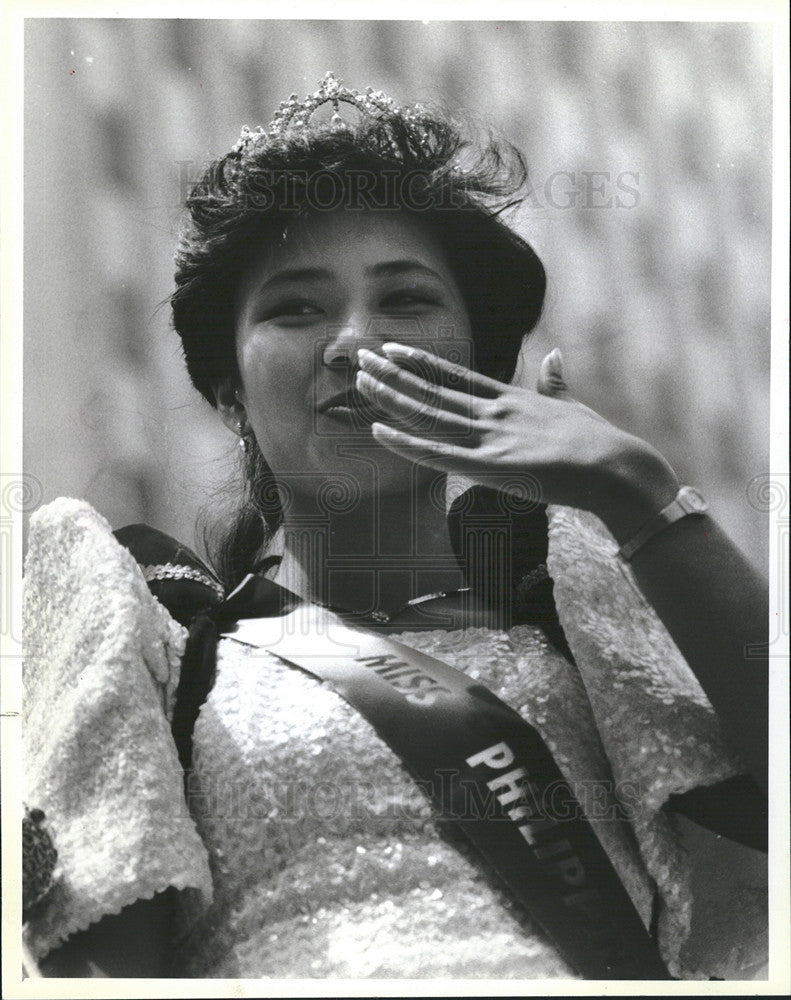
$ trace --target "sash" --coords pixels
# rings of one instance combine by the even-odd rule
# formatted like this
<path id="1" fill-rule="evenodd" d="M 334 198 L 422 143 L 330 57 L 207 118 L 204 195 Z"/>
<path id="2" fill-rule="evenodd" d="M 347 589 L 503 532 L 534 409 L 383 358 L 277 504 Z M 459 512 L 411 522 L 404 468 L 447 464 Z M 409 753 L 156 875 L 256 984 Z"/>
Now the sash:
<path id="1" fill-rule="evenodd" d="M 311 611 L 273 583 L 250 575 L 226 601 L 218 618 L 219 634 L 261 649 L 327 683 L 372 725 L 382 740 L 394 751 L 433 803 L 439 819 L 451 819 L 504 881 L 513 896 L 546 932 L 569 964 L 585 979 L 671 980 L 658 951 L 612 865 L 538 731 L 488 689 L 449 665 L 386 637 L 331 622 L 326 629 L 304 627 Z M 279 604 L 279 616 L 247 618 L 234 611 L 259 606 L 263 603 Z M 547 810 L 547 802 L 562 802 L 563 810 Z"/>

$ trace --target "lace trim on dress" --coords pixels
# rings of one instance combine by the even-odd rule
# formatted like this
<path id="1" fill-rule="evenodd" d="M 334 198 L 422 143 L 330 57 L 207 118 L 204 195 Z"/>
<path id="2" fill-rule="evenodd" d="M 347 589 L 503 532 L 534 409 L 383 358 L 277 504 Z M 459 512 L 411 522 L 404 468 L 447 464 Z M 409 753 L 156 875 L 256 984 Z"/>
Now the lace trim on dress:
<path id="1" fill-rule="evenodd" d="M 223 599 L 225 595 L 224 589 L 220 583 L 209 575 L 198 568 L 179 564 L 166 563 L 159 565 L 144 565 L 140 567 L 144 579 L 148 582 L 159 580 L 189 579 L 203 584 L 212 589 L 219 599 Z"/>

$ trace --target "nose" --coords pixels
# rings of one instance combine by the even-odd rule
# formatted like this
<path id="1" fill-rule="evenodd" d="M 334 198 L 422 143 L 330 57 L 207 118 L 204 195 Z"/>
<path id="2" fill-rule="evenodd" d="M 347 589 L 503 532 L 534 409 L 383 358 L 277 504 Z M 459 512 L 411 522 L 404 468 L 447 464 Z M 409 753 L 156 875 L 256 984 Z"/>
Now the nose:
<path id="1" fill-rule="evenodd" d="M 360 331 L 360 325 L 356 323 L 347 323 L 331 332 L 324 348 L 322 358 L 324 365 L 335 368 L 356 368 L 358 358 L 357 353 L 360 346 L 365 346 L 361 344 Z"/>

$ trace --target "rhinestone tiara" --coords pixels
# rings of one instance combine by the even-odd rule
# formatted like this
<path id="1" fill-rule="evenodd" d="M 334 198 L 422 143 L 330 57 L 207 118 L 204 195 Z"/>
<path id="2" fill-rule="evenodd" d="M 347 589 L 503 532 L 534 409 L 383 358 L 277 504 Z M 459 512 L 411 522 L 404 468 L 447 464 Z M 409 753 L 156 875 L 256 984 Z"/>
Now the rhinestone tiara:
<path id="1" fill-rule="evenodd" d="M 328 71 L 315 92 L 300 100 L 293 94 L 286 100 L 282 102 L 268 126 L 259 126 L 253 129 L 244 124 L 239 139 L 232 149 L 232 153 L 241 153 L 250 145 L 262 139 L 273 139 L 285 136 L 290 132 L 309 129 L 311 115 L 324 104 L 332 103 L 333 109 L 329 123 L 331 128 L 341 130 L 351 127 L 340 114 L 340 103 L 353 105 L 363 116 L 378 117 L 388 114 L 397 114 L 407 121 L 418 122 L 425 110 L 421 105 L 417 104 L 407 107 L 398 107 L 391 97 L 368 86 L 364 92 L 344 87 L 332 71 Z"/>

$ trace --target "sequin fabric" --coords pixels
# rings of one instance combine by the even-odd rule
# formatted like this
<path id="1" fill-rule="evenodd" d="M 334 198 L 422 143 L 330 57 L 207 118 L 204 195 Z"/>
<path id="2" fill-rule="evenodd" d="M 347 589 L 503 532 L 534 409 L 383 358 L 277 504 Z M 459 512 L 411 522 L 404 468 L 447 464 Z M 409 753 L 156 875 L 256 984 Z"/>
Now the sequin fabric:
<path id="1" fill-rule="evenodd" d="M 62 498 L 38 510 L 31 519 L 23 604 L 25 659 L 23 674 L 23 758 L 25 799 L 44 811 L 59 861 L 47 897 L 26 926 L 27 945 L 34 956 L 41 957 L 69 935 L 141 898 L 149 898 L 171 885 L 195 889 L 208 901 L 212 891 L 205 851 L 189 815 L 175 807 L 182 795 L 182 775 L 166 718 L 174 696 L 186 633 L 151 595 L 135 560 L 114 538 L 106 521 L 84 502 Z"/>
<path id="2" fill-rule="evenodd" d="M 226 639 L 221 644 L 217 682 L 196 723 L 191 805 L 211 857 L 216 903 L 181 941 L 181 972 L 193 976 L 347 978 L 547 978 L 571 976 L 571 971 L 532 921 L 513 908 L 494 878 L 449 830 L 438 825 L 396 758 L 366 722 L 327 687 L 259 650 Z M 699 925 L 725 905 L 730 937 L 692 941 L 694 856 L 685 847 L 681 828 L 660 809 L 670 793 L 721 779 L 739 768 L 724 752 L 713 711 L 663 627 L 617 564 L 610 570 L 615 544 L 596 520 L 558 507 L 552 511 L 550 547 L 571 648 L 584 662 L 579 671 L 549 645 L 540 630 L 522 625 L 502 634 L 483 629 L 405 633 L 397 639 L 447 662 L 488 686 L 538 728 L 570 782 L 646 924 L 655 882 L 660 895 L 660 946 L 673 974 L 701 978 L 760 966 L 766 913 L 755 904 L 748 915 L 754 934 L 738 957 L 744 912 L 729 905 L 745 895 L 736 873 L 731 873 L 734 900 L 701 892 Z M 754 904 L 762 894 L 759 859 L 747 880 Z M 616 797 L 631 819 L 630 828 L 614 821 Z M 703 852 L 717 851 L 717 838 L 709 839 Z"/>
<path id="3" fill-rule="evenodd" d="M 390 750 L 363 719 L 327 687 L 260 650 L 226 639 L 220 643 L 217 682 L 197 720 L 188 800 L 200 837 L 184 804 L 179 766 L 167 725 L 185 633 L 151 597 L 138 567 L 89 505 L 63 499 L 39 511 L 32 520 L 26 584 L 25 797 L 46 811 L 59 859 L 53 888 L 27 932 L 32 952 L 41 955 L 70 933 L 168 885 L 187 888 L 174 955 L 176 974 L 217 977 L 398 978 L 553 978 L 573 975 L 554 947 L 500 889 L 496 879 L 431 809 Z M 753 979 L 766 956 L 765 865 L 752 853 L 674 820 L 661 808 L 669 794 L 732 775 L 740 766 L 724 752 L 714 714 L 675 646 L 614 555 L 616 545 L 598 522 L 574 511 L 550 508 L 550 565 L 560 617 L 579 668 L 572 667 L 535 628 L 406 633 L 397 638 L 467 672 L 516 708 L 540 731 L 575 790 L 643 919 L 648 922 L 654 883 L 661 899 L 660 946 L 675 975 Z M 630 818 L 629 828 L 610 819 L 616 796 Z"/>
<path id="4" fill-rule="evenodd" d="M 22 823 L 22 851 L 23 869 L 22 876 L 23 898 L 23 917 L 45 898 L 51 887 L 57 862 L 57 852 L 45 824 L 46 817 L 41 810 L 26 807 Z"/>
<path id="5" fill-rule="evenodd" d="M 260 650 L 229 640 L 222 640 L 217 682 L 195 725 L 191 805 L 211 857 L 216 903 L 184 943 L 182 951 L 188 976 L 252 977 L 552 977 L 573 975 L 550 944 L 510 904 L 491 876 L 446 832 L 444 837 L 433 821 L 431 809 L 393 753 L 365 720 L 330 689 Z M 502 695 L 514 695 L 535 714 L 554 717 L 548 732 L 557 736 L 586 701 L 580 684 L 554 691 L 565 660 L 549 649 L 538 630 L 524 629 L 513 639 L 481 629 L 465 633 L 411 633 L 399 639 L 471 671 Z M 590 776 L 608 772 L 591 726 L 585 729 L 590 738 L 568 751 Z M 618 836 L 611 838 L 622 869 L 645 904 L 651 898 L 646 878 Z"/>
<path id="6" fill-rule="evenodd" d="M 549 506 L 549 567 L 558 615 L 572 649 L 617 787 L 631 786 L 634 795 L 633 824 L 643 860 L 663 899 L 659 928 L 663 949 L 674 973 L 691 978 L 751 978 L 750 970 L 766 960 L 766 856 L 696 829 L 690 834 L 686 825 L 661 808 L 671 794 L 712 784 L 745 770 L 738 760 L 725 749 L 718 720 L 698 682 L 661 621 L 641 593 L 628 566 L 617 555 L 617 544 L 600 520 L 585 511 Z M 696 875 L 719 856 L 730 858 L 707 884 Z M 722 930 L 715 950 L 700 929 L 708 923 Z"/>

